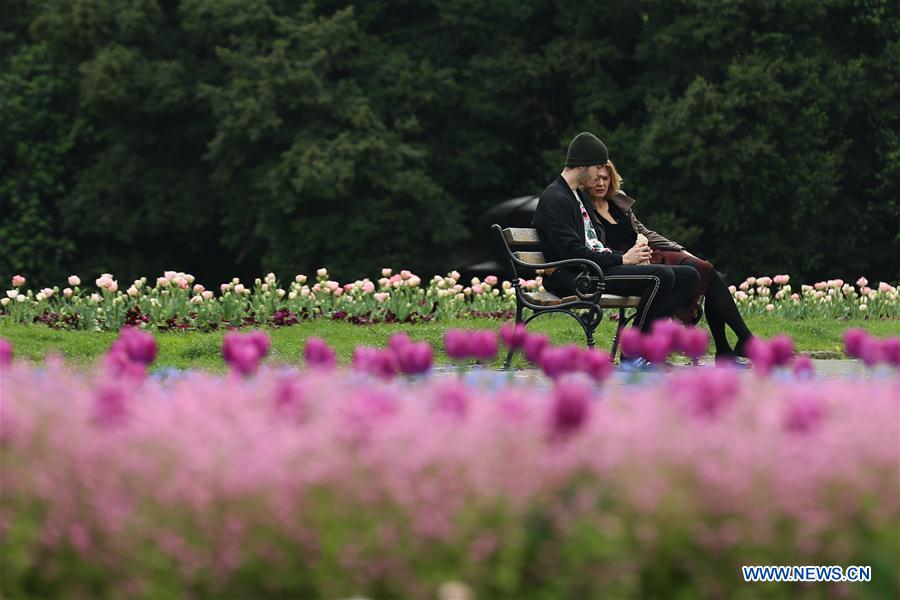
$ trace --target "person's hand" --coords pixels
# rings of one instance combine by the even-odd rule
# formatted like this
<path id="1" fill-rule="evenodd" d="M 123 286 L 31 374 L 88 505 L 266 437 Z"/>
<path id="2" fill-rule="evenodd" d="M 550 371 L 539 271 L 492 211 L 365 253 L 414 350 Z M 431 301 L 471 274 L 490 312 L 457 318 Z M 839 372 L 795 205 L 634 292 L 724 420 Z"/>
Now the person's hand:
<path id="1" fill-rule="evenodd" d="M 636 244 L 623 255 L 623 265 L 647 264 L 649 262 L 652 252 L 647 244 Z"/>

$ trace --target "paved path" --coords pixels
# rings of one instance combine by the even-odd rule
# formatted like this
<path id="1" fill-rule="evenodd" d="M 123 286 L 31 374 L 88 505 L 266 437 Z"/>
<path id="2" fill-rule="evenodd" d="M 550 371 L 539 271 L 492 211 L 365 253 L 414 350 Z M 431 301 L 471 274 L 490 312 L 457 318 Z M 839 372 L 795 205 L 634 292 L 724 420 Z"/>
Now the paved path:
<path id="1" fill-rule="evenodd" d="M 842 379 L 868 379 L 893 376 L 892 371 L 885 366 L 876 370 L 868 369 L 859 361 L 846 359 L 812 359 L 815 379 L 837 380 Z M 509 375 L 495 369 L 484 369 L 477 367 L 467 368 L 463 377 L 469 381 L 499 385 L 506 381 Z M 516 382 L 541 387 L 550 386 L 550 380 L 538 369 L 516 369 L 511 375 Z M 624 371 L 617 367 L 612 376 L 604 385 L 626 385 L 633 382 L 634 378 L 632 374 Z M 457 376 L 457 368 L 440 364 L 433 369 L 433 375 L 437 377 Z M 711 368 L 714 363 L 712 357 L 706 357 L 700 360 L 700 368 Z M 677 365 L 672 368 L 672 373 L 683 369 L 696 368 L 689 365 Z M 641 377 L 645 381 L 653 377 Z"/>

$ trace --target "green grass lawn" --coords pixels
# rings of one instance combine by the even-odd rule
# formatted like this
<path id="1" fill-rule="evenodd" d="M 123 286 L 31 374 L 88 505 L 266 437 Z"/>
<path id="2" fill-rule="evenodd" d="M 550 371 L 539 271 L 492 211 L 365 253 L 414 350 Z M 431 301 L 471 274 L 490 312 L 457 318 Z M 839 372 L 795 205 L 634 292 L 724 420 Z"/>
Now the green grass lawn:
<path id="1" fill-rule="evenodd" d="M 311 336 L 320 336 L 335 348 L 341 363 L 348 363 L 356 345 L 384 346 L 392 333 L 405 330 L 412 339 L 428 341 L 436 351 L 436 362 L 447 362 L 442 350 L 442 334 L 448 328 L 498 328 L 501 322 L 487 319 L 460 319 L 451 321 L 410 324 L 383 324 L 359 326 L 343 322 L 319 320 L 284 328 L 267 328 L 272 340 L 271 360 L 296 364 L 302 362 L 302 352 L 305 340 Z M 60 353 L 72 366 L 87 366 L 103 355 L 118 334 L 110 332 L 59 331 L 40 325 L 17 325 L 0 318 L 0 335 L 13 343 L 15 356 L 41 362 L 49 352 Z M 878 336 L 896 335 L 900 325 L 897 321 L 787 320 L 765 316 L 748 320 L 748 324 L 756 335 L 766 338 L 779 334 L 787 334 L 793 337 L 799 350 L 841 352 L 843 331 L 850 327 L 861 327 Z M 156 333 L 160 350 L 154 367 L 225 369 L 219 350 L 224 332 L 208 333 Z M 583 333 L 575 321 L 562 315 L 543 316 L 530 325 L 528 329 L 549 334 L 554 343 L 583 343 Z M 615 322 L 603 321 L 596 334 L 598 347 L 609 350 L 615 329 Z"/>

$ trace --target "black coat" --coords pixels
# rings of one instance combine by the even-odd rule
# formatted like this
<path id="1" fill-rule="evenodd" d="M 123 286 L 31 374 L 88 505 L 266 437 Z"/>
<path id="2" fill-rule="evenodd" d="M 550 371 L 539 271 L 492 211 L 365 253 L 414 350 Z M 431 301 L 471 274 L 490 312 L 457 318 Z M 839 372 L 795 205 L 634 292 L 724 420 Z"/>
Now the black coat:
<path id="1" fill-rule="evenodd" d="M 596 220 L 590 203 L 579 190 L 579 201 L 561 175 L 541 193 L 532 225 L 537 230 L 541 240 L 541 249 L 548 262 L 574 258 L 584 258 L 592 261 L 603 269 L 621 265 L 623 253 L 617 251 L 603 252 L 594 252 L 587 246 L 580 203 L 585 207 L 598 234 L 602 231 L 602 227 Z M 582 270 L 576 266 L 557 270 L 549 279 L 545 279 L 545 287 L 557 293 L 569 294 L 573 288 L 574 277 Z"/>

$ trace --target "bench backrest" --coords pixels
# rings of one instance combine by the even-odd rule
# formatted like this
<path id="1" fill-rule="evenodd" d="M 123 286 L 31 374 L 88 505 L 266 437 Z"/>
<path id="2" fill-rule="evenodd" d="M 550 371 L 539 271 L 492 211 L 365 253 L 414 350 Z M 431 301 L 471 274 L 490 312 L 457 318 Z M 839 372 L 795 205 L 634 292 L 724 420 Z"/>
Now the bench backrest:
<path id="1" fill-rule="evenodd" d="M 540 243 L 540 239 L 537 230 L 530 228 L 507 228 L 503 230 L 503 236 L 507 243 L 512 248 L 527 246 L 534 246 Z"/>
<path id="2" fill-rule="evenodd" d="M 530 228 L 507 228 L 502 229 L 501 236 L 507 251 L 520 261 L 529 264 L 541 264 L 547 262 L 543 253 L 539 250 L 540 238 L 536 229 Z M 537 269 L 536 273 L 540 275 L 545 274 L 543 269 Z M 515 273 L 517 270 L 515 264 L 512 264 Z M 494 227 L 500 232 L 499 225 Z"/>

